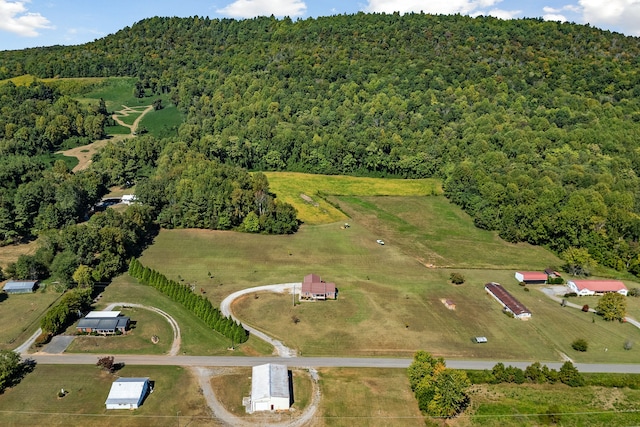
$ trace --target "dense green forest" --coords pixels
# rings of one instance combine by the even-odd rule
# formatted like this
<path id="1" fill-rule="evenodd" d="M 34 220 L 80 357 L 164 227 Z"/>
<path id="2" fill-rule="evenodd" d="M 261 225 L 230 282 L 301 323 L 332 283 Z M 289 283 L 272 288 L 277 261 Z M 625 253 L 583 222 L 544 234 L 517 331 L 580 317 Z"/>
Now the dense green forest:
<path id="1" fill-rule="evenodd" d="M 265 17 L 242 21 L 201 18 L 151 18 L 87 45 L 0 52 L 0 79 L 28 73 L 41 77 L 130 76 L 138 78 L 137 90 L 169 95 L 186 117 L 177 137 L 153 143 L 157 148 L 143 166 L 136 166 L 137 149 L 125 148 L 102 154 L 98 164 L 131 165 L 127 170 L 151 199 L 164 191 L 169 199 L 155 198 L 162 225 L 237 227 L 260 231 L 269 231 L 268 218 L 277 218 L 278 206 L 271 202 L 269 214 L 256 223 L 258 197 L 252 197 L 253 214 L 249 225 L 243 224 L 248 211 L 231 218 L 227 208 L 208 206 L 194 192 L 206 191 L 206 180 L 185 166 L 178 166 L 177 153 L 196 160 L 206 176 L 231 173 L 224 167 L 231 166 L 254 170 L 283 170 L 395 177 L 440 177 L 444 182 L 446 196 L 472 214 L 477 226 L 498 231 L 504 239 L 545 245 L 560 253 L 576 254 L 576 247 L 603 266 L 640 274 L 640 185 L 640 39 L 580 25 L 544 21 L 540 19 L 500 20 L 495 18 L 414 14 L 356 14 L 295 21 Z M 280 206 L 280 213 L 288 222 L 291 212 Z"/>

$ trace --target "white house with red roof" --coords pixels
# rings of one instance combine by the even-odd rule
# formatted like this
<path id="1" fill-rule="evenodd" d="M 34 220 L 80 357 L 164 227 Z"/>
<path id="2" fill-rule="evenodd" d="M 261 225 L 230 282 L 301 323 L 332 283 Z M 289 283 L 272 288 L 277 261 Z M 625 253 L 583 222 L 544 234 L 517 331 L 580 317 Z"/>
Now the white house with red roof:
<path id="1" fill-rule="evenodd" d="M 570 280 L 566 282 L 568 287 L 579 296 L 585 296 L 598 295 L 611 292 L 616 292 L 626 296 L 629 291 L 623 282 L 615 280 Z"/>
<path id="2" fill-rule="evenodd" d="M 521 272 L 515 272 L 515 278 L 519 281 L 528 284 L 544 284 L 547 282 L 548 276 L 545 272 L 529 271 L 525 271 Z"/>

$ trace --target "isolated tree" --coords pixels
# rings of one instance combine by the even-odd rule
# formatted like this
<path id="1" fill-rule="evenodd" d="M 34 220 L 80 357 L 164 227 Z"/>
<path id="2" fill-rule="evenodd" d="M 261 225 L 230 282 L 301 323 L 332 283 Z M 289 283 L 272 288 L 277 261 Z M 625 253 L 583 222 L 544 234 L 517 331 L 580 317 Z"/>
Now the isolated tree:
<path id="1" fill-rule="evenodd" d="M 464 283 L 466 281 L 465 280 L 464 276 L 460 273 L 456 272 L 452 272 L 450 275 L 450 279 L 453 284 L 459 285 Z"/>
<path id="2" fill-rule="evenodd" d="M 96 366 L 97 366 L 106 371 L 112 374 L 115 370 L 114 356 L 106 356 L 98 359 Z"/>
<path id="3" fill-rule="evenodd" d="M 583 386 L 585 382 L 584 379 L 572 362 L 566 361 L 562 366 L 559 372 L 559 378 L 561 382 L 572 387 L 576 387 Z"/>
<path id="4" fill-rule="evenodd" d="M 618 293 L 611 292 L 604 295 L 600 298 L 596 307 L 596 311 L 606 320 L 610 321 L 615 320 L 622 320 L 626 315 L 627 302 L 625 296 Z"/>
<path id="5" fill-rule="evenodd" d="M 586 352 L 588 348 L 588 342 L 584 339 L 581 338 L 574 340 L 571 345 L 571 346 L 574 350 L 582 352 Z"/>
<path id="6" fill-rule="evenodd" d="M 0 392 L 4 391 L 5 388 L 11 385 L 11 384 L 20 374 L 22 366 L 22 361 L 20 355 L 14 351 L 6 350 L 0 350 Z"/>
<path id="7" fill-rule="evenodd" d="M 463 371 L 451 369 L 447 369 L 437 372 L 433 380 L 434 388 L 434 395 L 428 406 L 428 413 L 433 416 L 450 418 L 458 414 L 468 405 L 469 399 L 467 392 L 470 383 L 465 372 Z"/>

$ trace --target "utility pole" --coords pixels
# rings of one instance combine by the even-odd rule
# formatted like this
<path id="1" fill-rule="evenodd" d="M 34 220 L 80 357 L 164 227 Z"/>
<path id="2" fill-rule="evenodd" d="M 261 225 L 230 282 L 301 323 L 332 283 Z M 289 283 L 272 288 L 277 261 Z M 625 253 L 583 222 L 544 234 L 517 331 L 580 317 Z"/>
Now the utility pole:
<path id="1" fill-rule="evenodd" d="M 293 305 L 295 308 L 295 284 L 293 285 L 292 298 Z"/>

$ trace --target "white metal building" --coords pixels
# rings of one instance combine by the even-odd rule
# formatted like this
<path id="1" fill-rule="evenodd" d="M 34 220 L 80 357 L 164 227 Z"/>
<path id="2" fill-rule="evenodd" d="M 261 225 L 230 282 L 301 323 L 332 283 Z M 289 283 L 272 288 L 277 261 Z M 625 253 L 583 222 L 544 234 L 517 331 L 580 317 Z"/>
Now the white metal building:
<path id="1" fill-rule="evenodd" d="M 136 409 L 141 405 L 146 395 L 150 388 L 149 378 L 120 378 L 113 382 L 108 396 L 106 402 L 106 409 Z"/>
<path id="2" fill-rule="evenodd" d="M 36 288 L 38 281 L 34 280 L 9 280 L 4 286 L 3 290 L 9 294 L 33 293 Z"/>
<path id="3" fill-rule="evenodd" d="M 287 366 L 276 364 L 265 364 L 252 367 L 251 411 L 269 411 L 288 410 L 290 405 L 289 379 Z"/>

